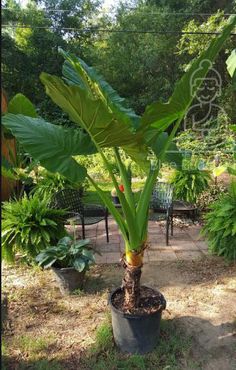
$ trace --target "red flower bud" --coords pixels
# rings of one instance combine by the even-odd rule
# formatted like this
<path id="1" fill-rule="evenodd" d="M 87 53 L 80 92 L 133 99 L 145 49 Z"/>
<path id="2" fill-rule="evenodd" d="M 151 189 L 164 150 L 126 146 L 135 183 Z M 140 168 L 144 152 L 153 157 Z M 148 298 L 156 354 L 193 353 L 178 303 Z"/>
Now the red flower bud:
<path id="1" fill-rule="evenodd" d="M 121 183 L 121 185 L 119 185 L 119 188 L 121 192 L 124 192 L 124 187 Z"/>

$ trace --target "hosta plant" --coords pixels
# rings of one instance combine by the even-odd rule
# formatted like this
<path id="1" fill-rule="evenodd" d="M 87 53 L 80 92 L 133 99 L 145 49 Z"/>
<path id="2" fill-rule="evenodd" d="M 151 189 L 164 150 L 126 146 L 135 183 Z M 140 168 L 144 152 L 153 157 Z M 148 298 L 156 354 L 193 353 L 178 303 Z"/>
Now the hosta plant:
<path id="1" fill-rule="evenodd" d="M 222 256 L 229 260 L 236 260 L 236 182 L 233 182 L 231 185 L 228 193 L 223 195 L 216 201 L 210 206 L 210 211 L 206 214 L 205 219 L 206 223 L 203 230 L 203 234 L 207 237 L 209 249 L 212 253 L 217 255 Z"/>
<path id="2" fill-rule="evenodd" d="M 210 63 L 205 63 L 206 59 L 212 63 L 236 24 L 236 18 L 232 17 L 220 36 L 213 39 L 207 49 L 193 62 L 188 70 L 177 84 L 172 95 L 167 103 L 156 102 L 146 107 L 144 114 L 140 117 L 126 107 L 123 101 L 111 87 L 90 67 L 80 58 L 61 50 L 61 54 L 65 59 L 63 67 L 63 79 L 43 72 L 40 77 L 50 98 L 65 112 L 69 115 L 71 121 L 77 124 L 78 129 L 58 127 L 46 121 L 40 117 L 34 118 L 21 115 L 6 114 L 3 118 L 3 123 L 16 137 L 25 149 L 46 168 L 52 172 L 58 172 L 73 182 L 83 181 L 86 177 L 95 188 L 117 223 L 125 243 L 125 252 L 123 258 L 125 273 L 123 281 L 124 295 L 124 305 L 130 312 L 139 305 L 140 295 L 140 280 L 144 251 L 147 245 L 148 210 L 153 187 L 156 181 L 161 165 L 164 161 L 175 162 L 176 166 L 180 166 L 182 157 L 173 141 L 174 137 L 200 86 L 210 67 Z M 87 172 L 86 165 L 82 165 L 79 160 L 80 155 L 90 155 L 98 152 L 115 188 L 120 201 L 122 212 L 116 209 L 109 196 L 104 192 Z M 121 149 L 146 172 L 146 181 L 138 202 L 135 202 L 130 183 L 127 168 L 121 158 Z M 120 190 L 117 176 L 114 174 L 111 162 L 104 153 L 104 148 L 110 148 L 119 170 L 119 177 L 124 187 L 124 193 Z M 193 73 L 196 79 L 194 85 L 190 84 Z M 169 135 L 165 131 L 169 128 Z"/>
<path id="3" fill-rule="evenodd" d="M 52 246 L 44 250 L 36 256 L 36 261 L 38 265 L 45 268 L 45 269 L 50 267 L 63 268 L 72 267 L 76 270 L 80 272 L 88 270 L 91 265 L 95 262 L 93 249 L 89 245 L 90 242 L 89 239 L 75 241 L 71 236 L 67 236 L 58 241 L 57 246 Z"/>
<path id="4" fill-rule="evenodd" d="M 25 195 L 19 200 L 12 200 L 8 202 L 4 202 L 2 208 L 2 257 L 10 262 L 14 261 L 15 254 L 19 253 L 26 258 L 28 262 L 33 262 L 38 253 L 42 250 L 57 242 L 62 237 L 66 234 L 64 223 L 65 211 L 50 209 L 46 199 L 42 199 L 36 196 L 30 196 L 29 198 Z"/>

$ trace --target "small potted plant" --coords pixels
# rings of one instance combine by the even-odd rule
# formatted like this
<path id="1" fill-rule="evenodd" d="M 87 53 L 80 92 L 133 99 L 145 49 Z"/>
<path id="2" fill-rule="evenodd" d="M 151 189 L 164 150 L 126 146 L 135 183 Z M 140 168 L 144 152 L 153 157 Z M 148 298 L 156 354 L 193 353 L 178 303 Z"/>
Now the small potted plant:
<path id="1" fill-rule="evenodd" d="M 89 239 L 80 240 L 76 240 L 69 236 L 60 239 L 56 246 L 52 246 L 42 251 L 36 258 L 38 265 L 46 269 L 51 267 L 56 277 L 60 290 L 63 295 L 70 294 L 73 290 L 82 288 L 83 286 L 85 275 L 91 264 L 95 263 L 94 252 L 91 246 Z"/>

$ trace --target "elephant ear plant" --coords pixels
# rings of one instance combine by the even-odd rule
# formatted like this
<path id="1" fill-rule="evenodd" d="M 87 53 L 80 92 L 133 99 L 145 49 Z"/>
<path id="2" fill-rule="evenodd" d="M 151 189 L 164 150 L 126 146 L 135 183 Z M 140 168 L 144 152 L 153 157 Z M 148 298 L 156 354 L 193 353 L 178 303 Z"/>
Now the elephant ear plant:
<path id="1" fill-rule="evenodd" d="M 47 94 L 78 126 L 78 130 L 66 129 L 52 124 L 39 117 L 33 118 L 22 115 L 6 114 L 3 119 L 3 123 L 16 137 L 25 149 L 47 169 L 52 172 L 58 172 L 73 182 L 81 182 L 86 177 L 95 188 L 117 223 L 125 242 L 125 252 L 123 258 L 125 273 L 122 285 L 124 296 L 122 311 L 130 313 L 137 312 L 140 300 L 140 280 L 144 251 L 147 245 L 147 232 L 149 203 L 153 187 L 163 161 L 175 162 L 177 166 L 181 164 L 181 154 L 172 141 L 182 121 L 211 65 L 224 43 L 236 25 L 236 18 L 232 17 L 220 36 L 215 37 L 207 48 L 190 66 L 188 70 L 177 84 L 171 97 L 167 103 L 154 103 L 148 106 L 142 116 L 137 116 L 132 110 L 125 107 L 123 100 L 98 74 L 81 59 L 60 49 L 60 52 L 65 59 L 63 67 L 63 79 L 43 72 L 40 77 L 46 89 Z M 73 156 L 88 155 L 95 153 L 99 153 L 114 185 L 121 204 L 122 215 L 115 207 L 111 200 L 87 172 L 85 167 L 75 160 Z M 122 161 L 120 155 L 121 149 L 146 172 L 147 178 L 139 200 L 135 203 L 127 170 Z M 111 164 L 104 154 L 103 148 L 112 148 L 119 170 L 120 177 L 125 189 L 123 193 L 119 188 L 118 181 L 112 170 Z M 196 79 L 194 85 L 190 84 L 193 72 Z M 169 127 L 170 134 L 165 133 Z"/>

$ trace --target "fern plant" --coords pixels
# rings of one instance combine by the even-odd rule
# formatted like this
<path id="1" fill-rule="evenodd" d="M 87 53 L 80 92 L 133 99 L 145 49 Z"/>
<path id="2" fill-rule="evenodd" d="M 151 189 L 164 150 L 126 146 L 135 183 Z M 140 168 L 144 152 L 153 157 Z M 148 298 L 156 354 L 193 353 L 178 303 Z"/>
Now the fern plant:
<path id="1" fill-rule="evenodd" d="M 175 198 L 186 201 L 192 203 L 196 203 L 198 196 L 209 187 L 209 183 L 212 178 L 208 172 L 197 169 L 182 169 L 175 171 L 173 177 L 171 178 L 171 182 L 174 186 L 174 194 Z"/>
<path id="2" fill-rule="evenodd" d="M 217 254 L 219 256 L 223 256 L 229 260 L 236 260 L 236 182 L 233 182 L 230 187 L 228 194 L 223 194 L 220 199 L 219 199 L 210 206 L 210 212 L 206 214 L 205 218 L 206 222 L 202 233 L 207 237 L 209 249 L 213 254 Z"/>
<path id="3" fill-rule="evenodd" d="M 64 226 L 64 219 L 65 211 L 50 209 L 47 204 L 47 200 L 43 198 L 43 200 L 36 196 L 30 196 L 28 199 L 26 195 L 19 200 L 14 200 L 3 203 L 2 212 L 2 257 L 9 262 L 14 261 L 14 257 L 17 252 L 20 252 L 28 261 L 32 261 L 40 251 L 55 243 L 66 234 Z"/>

